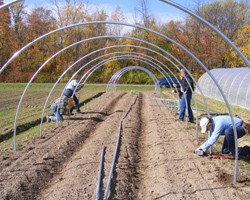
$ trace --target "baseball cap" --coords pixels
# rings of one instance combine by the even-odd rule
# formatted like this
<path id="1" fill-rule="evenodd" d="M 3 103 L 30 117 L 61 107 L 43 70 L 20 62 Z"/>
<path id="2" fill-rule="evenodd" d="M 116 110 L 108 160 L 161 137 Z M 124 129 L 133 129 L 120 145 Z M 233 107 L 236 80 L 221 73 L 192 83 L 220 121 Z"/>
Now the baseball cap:
<path id="1" fill-rule="evenodd" d="M 209 122 L 209 119 L 207 117 L 203 117 L 202 119 L 201 117 L 200 123 L 201 129 L 201 133 L 205 133 L 206 132 L 206 128 Z"/>

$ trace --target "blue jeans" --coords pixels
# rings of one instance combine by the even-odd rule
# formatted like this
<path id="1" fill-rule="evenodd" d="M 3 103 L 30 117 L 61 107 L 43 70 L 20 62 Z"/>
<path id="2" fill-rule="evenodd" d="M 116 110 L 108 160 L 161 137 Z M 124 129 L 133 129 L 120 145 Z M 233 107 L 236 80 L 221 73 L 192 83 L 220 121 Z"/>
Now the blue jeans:
<path id="1" fill-rule="evenodd" d="M 225 129 L 224 133 L 225 135 L 221 150 L 221 153 L 226 154 L 230 153 L 234 154 L 235 152 L 235 145 L 234 136 L 233 127 L 228 127 L 230 128 Z M 241 126 L 237 127 L 236 128 L 237 134 L 237 138 L 240 138 L 245 135 L 245 132 Z"/>
<path id="2" fill-rule="evenodd" d="M 193 122 L 194 121 L 192 109 L 191 110 L 191 105 L 192 93 L 183 93 L 182 97 L 181 95 L 180 104 L 180 111 L 179 120 L 183 121 L 184 120 L 185 110 L 186 112 L 186 107 L 187 105 L 188 113 L 188 117 L 190 122 Z M 186 102 L 187 100 L 187 104 L 186 106 Z M 186 95 L 186 100 L 185 98 Z"/>
<path id="3" fill-rule="evenodd" d="M 57 107 L 52 105 L 51 106 L 50 108 L 51 110 L 54 114 L 55 115 L 50 117 L 51 121 L 57 121 L 55 120 L 62 121 L 63 120 L 63 116 L 59 113 L 59 110 L 57 110 Z"/>

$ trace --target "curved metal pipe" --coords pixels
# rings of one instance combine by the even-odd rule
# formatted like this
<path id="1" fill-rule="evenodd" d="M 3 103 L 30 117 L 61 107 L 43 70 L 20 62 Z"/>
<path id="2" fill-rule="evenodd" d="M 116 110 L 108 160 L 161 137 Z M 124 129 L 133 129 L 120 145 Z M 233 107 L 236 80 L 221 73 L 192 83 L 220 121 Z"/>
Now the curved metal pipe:
<path id="1" fill-rule="evenodd" d="M 83 77 L 85 77 L 88 72 L 86 72 L 80 80 L 80 83 L 82 81 Z M 187 101 L 185 96 L 184 96 L 186 105 L 187 107 Z M 120 58 L 115 58 L 117 59 L 113 59 L 116 60 Z M 91 75 L 92 74 L 88 75 L 88 77 L 86 79 Z M 197 125 L 198 121 L 198 119 L 196 122 Z M 196 105 L 196 110 L 197 108 L 197 103 Z M 198 135 L 198 131 L 196 135 L 199 136 Z M 102 64 L 99 65 L 99 66 L 100 67 Z M 84 84 L 86 81 L 85 79 Z M 171 71 L 170 71 L 171 73 L 173 72 Z M 198 139 L 198 138 L 197 136 L 197 141 Z M 89 70 L 90 71 L 92 68 Z M 196 103 L 196 98 L 195 101 Z M 123 59 L 122 57 L 121 59 Z M 134 57 L 134 59 L 135 59 L 135 58 Z M 95 68 L 95 70 L 96 70 L 96 69 Z M 93 72 L 92 71 L 92 73 L 93 73 Z M 196 125 L 196 127 L 197 127 L 197 126 Z"/>
<path id="2" fill-rule="evenodd" d="M 208 21 L 196 14 L 184 7 L 169 0 L 159 0 L 161 1 L 169 4 L 187 13 L 201 21 L 207 25 L 211 28 L 222 38 L 231 46 L 244 61 L 249 68 L 250 68 L 250 62 L 245 56 L 226 36 L 214 26 L 208 22 Z M 230 107 L 228 102 L 223 92 L 220 87 L 219 88 L 227 107 L 232 121 L 234 134 L 234 138 L 237 138 L 237 135 L 235 123 L 233 118 L 233 114 Z M 236 181 L 238 165 L 238 148 L 237 139 L 235 139 L 235 153 L 236 151 L 235 158 L 235 163 L 234 180 L 233 182 L 235 185 Z M 216 81 L 217 88 L 219 86 L 218 84 Z M 213 76 L 210 75 L 212 74 L 209 74 L 212 78 L 213 80 Z M 206 71 L 208 72 L 207 69 Z"/>
<path id="3" fill-rule="evenodd" d="M 124 59 L 124 57 L 122 56 L 117 56 L 113 57 L 104 61 L 102 61 L 100 65 L 100 63 L 98 63 L 100 68 L 101 64 L 102 66 L 104 62 L 105 65 L 105 62 L 112 60 L 112 61 L 115 60 L 119 60 Z M 150 63 L 150 60 L 143 58 L 144 59 L 139 59 L 135 57 L 132 57 L 134 59 L 141 61 L 142 61 L 148 64 L 159 71 L 161 73 L 159 70 L 159 69 L 156 68 Z M 85 78 L 86 74 L 90 73 L 86 79 L 93 73 L 96 69 L 95 70 L 91 72 L 90 71 L 95 67 L 96 66 L 92 67 L 88 72 L 86 72 L 80 80 L 80 83 L 84 77 Z M 131 58 L 131 56 L 130 55 L 126 57 L 126 60 L 127 59 Z M 170 71 L 173 75 L 174 76 L 175 76 L 172 71 Z M 186 106 L 187 104 L 187 102 L 185 97 L 184 97 L 186 102 Z M 149 61 L 149 62 L 143 61 L 145 60 Z M 81 70 L 81 69 L 82 68 L 78 69 Z M 85 84 L 86 80 L 84 82 Z M 98 59 L 100 58 L 95 58 Z M 108 55 L 107 53 L 106 55 Z"/>
<path id="4" fill-rule="evenodd" d="M 157 78 L 155 77 L 153 73 L 144 67 L 138 66 L 129 66 L 124 68 L 123 68 L 118 71 L 111 77 L 109 82 L 108 85 L 111 84 L 115 84 L 117 80 L 117 78 L 121 76 L 129 71 L 134 70 L 139 70 L 143 71 L 149 75 L 154 82 L 155 88 L 155 90 L 159 89 L 159 86 L 157 82 Z"/>
<path id="5" fill-rule="evenodd" d="M 53 33 L 69 28 L 82 25 L 93 24 L 114 24 L 125 25 L 143 29 L 144 30 L 146 30 L 152 33 L 154 33 L 170 41 L 179 47 L 187 53 L 200 64 L 203 68 L 211 77 L 219 89 L 222 95 L 230 115 L 232 121 L 234 133 L 235 138 L 237 138 L 236 135 L 237 134 L 236 131 L 235 123 L 233 117 L 232 111 L 223 91 L 218 83 L 211 73 L 209 71 L 205 65 L 193 54 L 187 49 L 183 46 L 170 38 L 162 34 L 147 28 L 136 25 L 133 25 L 125 23 L 115 22 L 102 21 L 99 21 L 95 22 L 89 22 L 76 24 L 61 28 L 50 32 L 38 38 L 25 46 L 13 55 L 4 65 L 1 69 L 0 72 L 1 73 L 16 56 L 18 56 L 19 53 L 27 48 L 32 44 L 37 41 Z M 238 145 L 236 144 L 235 146 L 236 150 L 235 152 L 238 152 Z M 235 159 L 238 160 L 238 155 L 236 155 Z M 186 68 L 185 70 L 189 73 L 189 72 Z M 237 143 L 237 140 L 236 141 L 235 143 Z"/>
<path id="6" fill-rule="evenodd" d="M 237 134 L 235 124 L 233 117 L 233 114 L 228 101 L 223 91 L 217 81 L 209 71 L 205 65 L 193 54 L 187 49 L 182 45 L 178 43 L 170 38 L 162 34 L 147 28 L 136 25 L 126 24 L 127 23 L 113 22 L 99 21 L 97 22 L 91 22 L 81 23 L 76 25 L 76 24 L 61 28 L 48 33 L 38 38 L 25 46 L 13 55 L 4 65 L 0 70 L 0 73 L 5 69 L 12 60 L 13 59 L 22 51 L 35 42 L 51 34 L 59 31 L 65 29 L 76 26 L 84 25 L 89 24 L 114 24 L 125 25 L 143 29 L 156 34 L 170 41 L 179 47 L 187 53 L 200 64 L 213 80 L 218 88 L 225 102 L 227 108 L 229 112 L 231 120 L 233 125 L 234 137 L 237 138 Z M 236 163 L 238 163 L 238 149 L 237 140 L 235 140 L 235 153 L 236 151 L 235 159 Z M 249 62 L 245 57 L 244 55 L 240 54 L 243 58 L 244 61 L 248 61 L 248 66 L 250 66 Z M 184 8 L 183 10 L 187 12 L 190 12 Z M 177 7 L 181 7 L 180 6 L 173 4 Z M 234 176 L 235 178 L 236 176 L 236 172 L 235 172 Z M 189 72 L 187 69 L 185 71 Z M 209 117 L 209 113 L 208 111 L 208 115 Z M 171 3 L 170 1 L 167 2 Z M 236 165 L 238 166 L 238 164 L 235 164 Z M 16 151 L 15 147 L 14 148 Z"/>
<path id="7" fill-rule="evenodd" d="M 162 66 L 167 68 L 165 64 L 164 64 L 158 60 L 150 56 L 149 56 L 146 54 L 134 52 L 130 52 L 126 51 L 127 52 L 115 52 L 116 54 L 119 53 L 117 54 L 127 53 L 129 57 L 130 54 L 141 55 L 141 56 L 149 58 L 149 60 L 151 59 L 158 63 L 162 65 Z M 166 73 L 170 78 L 171 81 L 173 82 L 173 81 L 172 77 L 168 75 L 168 73 L 162 68 L 158 65 L 157 65 L 160 69 Z M 166 80 L 172 89 L 172 86 L 169 81 L 163 73 L 162 75 Z M 175 79 L 177 79 L 178 80 L 176 76 L 174 74 Z M 153 52 L 149 49 L 147 49 L 147 50 Z M 176 67 L 175 63 L 174 66 Z M 133 47 L 135 47 L 134 44 Z"/>
<path id="8" fill-rule="evenodd" d="M 127 57 L 123 56 L 117 56 L 109 58 L 108 58 L 102 61 L 89 69 L 81 78 L 79 82 L 80 82 L 84 79 L 85 79 L 84 84 L 90 76 L 98 69 L 103 65 L 107 63 L 108 62 L 114 61 L 116 60 L 129 59 L 132 57 L 125 56 Z M 146 61 L 141 58 L 142 59 L 136 59 L 142 62 L 144 62 L 157 70 L 161 73 L 158 68 L 157 68 L 151 63 Z M 152 74 L 151 78 L 153 79 L 155 84 L 155 88 L 157 89 L 157 80 L 155 76 L 148 70 L 149 74 Z M 106 54 L 105 56 L 109 55 L 110 54 Z M 135 59 L 134 56 L 133 59 Z M 116 75 L 117 71 L 115 74 Z M 98 57 L 97 59 L 99 59 Z M 125 69 L 124 67 L 123 69 Z M 146 73 L 146 70 L 145 71 Z"/>
<path id="9" fill-rule="evenodd" d="M 46 108 L 46 106 L 50 96 L 51 96 L 52 92 L 53 91 L 55 87 L 61 79 L 66 73 L 67 72 L 75 65 L 82 60 L 88 56 L 89 56 L 100 51 L 115 47 L 127 46 L 138 47 L 139 49 L 139 46 L 131 45 L 117 45 L 115 46 L 107 47 L 97 50 L 86 55 L 79 59 L 66 69 L 63 73 L 58 79 L 53 86 L 45 102 L 44 107 L 42 112 L 40 128 L 40 136 L 42 136 L 42 127 L 41 127 L 43 120 L 44 112 Z M 78 74 L 85 66 L 98 59 L 95 59 L 91 61 L 86 64 L 82 67 L 75 73 L 74 74 L 69 81 L 71 81 L 77 73 Z M 103 57 L 102 55 L 101 57 Z"/>
<path id="10" fill-rule="evenodd" d="M 94 53 L 98 52 L 100 50 L 97 50 L 93 52 L 87 55 L 86 55 L 80 59 L 68 68 L 61 76 L 54 85 L 50 92 L 50 93 L 47 98 L 44 108 L 42 114 L 43 112 L 41 119 L 43 120 L 44 111 L 48 100 L 53 89 L 65 73 L 75 64 L 87 56 Z M 121 45 L 124 46 L 130 46 L 145 49 L 155 53 L 161 56 L 166 59 L 170 62 L 180 71 L 180 70 L 170 59 L 163 55 L 158 52 L 154 51 L 154 50 L 143 47 L 141 47 L 133 45 Z M 197 85 L 197 87 L 200 91 L 205 105 L 208 111 L 206 100 L 205 102 L 204 96 L 202 92 L 202 89 L 201 91 L 199 85 L 190 73 L 190 76 Z M 172 58 L 176 60 L 184 69 L 186 67 L 178 60 L 170 54 L 169 54 Z M 198 126 L 196 126 L 196 137 L 198 141 Z M 41 120 L 40 131 L 40 135 L 42 135 L 42 122 Z M 69 81 L 73 79 L 73 77 L 83 68 L 80 68 L 80 70 L 74 74 L 70 80 Z M 171 73 L 175 76 L 169 68 L 165 66 Z M 102 49 L 113 48 L 111 47 L 106 47 Z M 140 40 L 138 41 L 142 42 L 144 41 Z M 117 45 L 117 47 L 120 47 L 120 45 Z M 137 40 L 139 39 L 133 38 Z M 89 63 L 85 65 L 85 66 L 89 64 Z M 198 117 L 196 114 L 196 118 Z M 157 45 L 156 48 L 157 46 L 159 50 L 159 48 Z M 167 53 L 169 52 L 164 51 Z M 197 104 L 196 107 L 197 109 Z M 114 47 L 116 47 L 115 45 Z"/>
<path id="11" fill-rule="evenodd" d="M 131 39 L 142 42 L 146 43 L 157 48 L 161 50 L 167 54 L 177 62 L 185 69 L 186 69 L 184 65 L 178 60 L 168 52 L 151 43 L 135 38 L 127 37 L 125 38 Z M 177 67 L 180 72 L 180 70 L 170 59 L 165 56 L 164 56 L 158 52 L 151 50 L 153 52 L 158 53 L 156 54 L 160 55 L 166 59 L 170 62 L 175 66 Z M 79 71 L 79 69 L 71 78 L 69 81 L 71 81 L 74 77 Z M 191 78 L 193 79 L 193 81 L 197 83 L 195 79 L 193 78 L 192 74 L 189 73 Z M 73 64 L 75 64 L 87 56 L 87 55 L 85 56 Z M 207 108 L 207 105 L 205 99 L 203 97 L 204 103 L 205 104 Z M 109 36 L 103 36 L 102 38 L 111 37 Z M 64 75 L 69 69 L 69 67 L 63 74 Z M 55 85 L 59 82 L 59 78 L 58 80 L 54 86 L 53 87 L 54 89 Z M 65 47 L 65 48 L 60 51 L 62 51 L 68 48 L 69 47 Z M 199 87 L 199 85 L 197 85 L 197 87 L 200 91 Z M 90 39 L 86 39 L 81 42 L 88 40 Z M 170 69 L 169 71 L 175 76 L 171 71 Z M 74 45 L 79 44 L 79 42 L 78 42 Z M 122 36 L 119 36 L 117 37 L 120 38 Z M 43 116 L 41 118 L 43 121 Z M 60 79 L 62 78 L 62 74 L 61 76 Z M 196 132 L 198 132 L 198 127 L 197 130 Z M 97 38 L 93 38 L 91 39 L 95 39 Z M 40 134 L 41 136 L 41 132 L 40 130 Z M 116 37 L 118 36 L 115 36 L 112 37 Z M 80 71 L 82 69 L 81 67 Z M 202 95 L 202 91 L 199 92 L 201 92 Z M 47 102 L 45 103 L 46 105 L 47 103 Z M 96 37 L 99 38 L 101 37 Z M 71 67 L 73 66 L 72 64 Z M 165 67 L 167 68 L 166 65 Z M 45 111 L 45 106 L 44 109 Z M 143 48 L 142 46 L 141 48 Z M 48 97 L 47 100 L 48 101 Z M 43 112 L 44 114 L 44 111 Z M 42 124 L 42 121 L 41 122 Z M 41 131 L 41 128 L 40 129 Z"/>
<path id="12" fill-rule="evenodd" d="M 0 10 L 5 8 L 6 7 L 12 6 L 13 5 L 19 2 L 23 1 L 25 0 L 15 0 L 4 4 L 0 6 Z"/>
<path id="13" fill-rule="evenodd" d="M 15 118 L 14 129 L 14 149 L 16 152 L 16 123 L 18 114 L 22 100 L 26 91 L 28 87 L 31 83 L 35 77 L 48 62 L 53 58 L 59 54 L 67 49 L 71 48 L 72 47 L 85 41 L 88 41 L 96 39 L 105 38 L 123 38 L 135 40 L 146 43 L 159 49 L 166 53 L 170 56 L 174 58 L 172 55 L 155 45 L 146 41 L 141 40 L 136 38 L 129 37 L 115 36 L 98 36 L 100 37 L 96 37 L 83 40 L 84 41 L 77 42 L 68 46 L 61 50 L 56 53 L 52 56 L 46 61 L 42 64 L 42 65 L 36 72 L 32 77 L 29 82 L 26 86 L 22 95 L 19 102 Z M 185 70 L 186 69 L 185 66 L 182 65 Z M 176 60 L 178 61 L 177 58 Z"/>
<path id="14" fill-rule="evenodd" d="M 250 69 L 250 62 L 246 57 L 237 47 L 229 38 L 220 31 L 214 26 L 206 20 L 200 16 L 196 14 L 190 10 L 172 1 L 168 0 L 159 0 L 161 1 L 171 5 L 177 8 L 178 9 L 183 11 L 189 14 L 197 19 L 201 21 L 211 28 L 212 29 L 222 38 L 231 46 L 244 61 Z"/>
<path id="15" fill-rule="evenodd" d="M 113 22 L 107 22 L 103 21 L 101 22 L 89 22 L 71 25 L 70 25 L 66 27 L 60 28 L 46 34 L 38 38 L 25 46 L 20 50 L 13 55 L 4 65 L 0 70 L 0 73 L 4 70 L 13 59 L 22 51 L 35 42 L 51 34 L 59 31 L 62 30 L 73 27 L 78 26 L 89 24 L 96 24 L 100 23 L 104 24 L 114 24 L 125 25 L 143 29 L 156 34 L 162 36 L 172 42 L 176 45 L 182 49 L 198 62 L 203 68 L 207 72 L 208 72 L 211 77 L 219 89 L 222 95 L 230 115 L 233 125 L 234 135 L 236 139 L 236 130 L 235 123 L 233 118 L 233 114 L 230 107 L 228 102 L 220 86 L 206 67 L 203 63 L 188 50 L 184 47 L 175 41 L 165 36 L 164 35 L 150 29 L 136 25 L 126 24 L 127 23 Z M 242 58 L 247 64 L 249 68 L 250 67 L 250 63 L 237 47 L 228 40 L 221 32 L 216 29 L 202 18 L 196 15 L 190 11 L 183 7 L 170 1 L 168 1 L 160 0 L 166 3 L 170 4 L 194 16 L 213 28 L 218 34 L 230 44 Z M 235 140 L 235 144 L 236 152 L 238 152 L 238 149 L 237 140 Z M 236 162 L 238 159 L 238 155 L 236 155 L 235 158 Z"/>
<path id="16" fill-rule="evenodd" d="M 250 68 L 250 62 L 240 50 L 235 46 L 233 42 L 227 38 L 224 34 L 206 20 L 193 12 L 184 7 L 173 2 L 169 0 L 159 0 L 161 1 L 171 5 L 191 15 L 197 19 L 201 21 L 207 25 L 211 28 L 233 48 L 242 59 L 243 59 L 247 66 L 248 67 Z M 223 90 L 222 92 L 220 86 L 219 89 L 227 106 L 227 108 L 228 110 L 232 121 L 234 134 L 234 138 L 237 138 L 237 134 L 234 120 L 233 118 L 233 114 L 230 107 L 228 102 L 225 96 Z M 235 161 L 234 180 L 233 182 L 235 185 L 236 181 L 237 174 L 238 168 L 238 153 L 236 153 L 235 156 Z M 235 141 L 235 152 L 238 152 L 238 144 L 237 140 L 233 140 Z M 210 77 L 212 77 L 210 73 Z M 218 84 L 216 84 L 217 86 L 218 88 Z"/>

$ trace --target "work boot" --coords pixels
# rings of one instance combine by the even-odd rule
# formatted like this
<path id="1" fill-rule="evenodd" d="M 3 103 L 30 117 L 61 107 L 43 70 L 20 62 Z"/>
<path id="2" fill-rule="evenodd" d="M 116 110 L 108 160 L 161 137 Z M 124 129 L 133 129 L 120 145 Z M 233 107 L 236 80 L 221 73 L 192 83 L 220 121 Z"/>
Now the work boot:
<path id="1" fill-rule="evenodd" d="M 50 123 L 51 121 L 50 117 L 51 116 L 47 115 L 47 122 Z"/>

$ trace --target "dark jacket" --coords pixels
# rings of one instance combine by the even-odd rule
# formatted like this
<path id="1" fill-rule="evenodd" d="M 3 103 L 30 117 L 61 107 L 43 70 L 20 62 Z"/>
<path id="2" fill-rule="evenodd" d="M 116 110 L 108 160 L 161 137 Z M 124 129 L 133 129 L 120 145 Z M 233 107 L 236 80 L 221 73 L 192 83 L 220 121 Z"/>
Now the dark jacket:
<path id="1" fill-rule="evenodd" d="M 181 86 L 183 91 L 181 92 L 188 93 L 192 93 L 193 89 L 194 91 L 194 86 L 193 81 L 190 76 L 186 75 L 184 79 L 183 77 L 181 81 Z M 191 86 L 191 88 L 189 87 Z M 190 83 L 190 86 L 189 85 Z"/>

